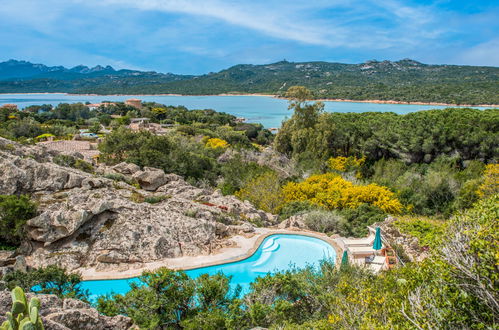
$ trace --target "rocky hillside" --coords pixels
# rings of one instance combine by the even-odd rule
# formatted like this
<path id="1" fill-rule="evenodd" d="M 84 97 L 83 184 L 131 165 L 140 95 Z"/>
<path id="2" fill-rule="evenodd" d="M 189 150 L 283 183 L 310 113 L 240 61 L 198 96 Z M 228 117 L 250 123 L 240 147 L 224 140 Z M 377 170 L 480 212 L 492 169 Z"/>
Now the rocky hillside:
<path id="1" fill-rule="evenodd" d="M 48 66 L 41 64 L 36 64 L 25 61 L 9 60 L 10 61 L 0 62 L 0 89 L 4 92 L 32 92 L 36 91 L 51 92 L 75 92 L 79 90 L 93 88 L 107 88 L 111 85 L 118 89 L 129 88 L 133 86 L 141 86 L 153 84 L 160 84 L 185 79 L 189 79 L 193 76 L 185 75 L 178 75 L 170 73 L 159 73 L 151 71 L 124 70 L 116 70 L 110 66 L 102 66 L 98 65 L 92 68 L 82 65 L 76 66 L 72 68 L 66 68 L 62 66 Z"/>
<path id="2" fill-rule="evenodd" d="M 40 313 L 45 330 L 68 330 L 72 329 L 89 330 L 98 330 L 111 329 L 122 330 L 135 328 L 131 319 L 127 317 L 119 315 L 114 317 L 110 317 L 99 314 L 96 309 L 91 308 L 88 304 L 76 299 L 60 299 L 55 295 L 51 295 L 41 294 L 36 297 L 40 299 L 41 305 Z M 0 324 L 6 320 L 5 315 L 11 310 L 12 300 L 10 291 L 0 291 Z M 28 293 L 26 298 L 30 299 L 34 294 Z"/>
<path id="3" fill-rule="evenodd" d="M 193 76 L 124 70 L 117 71 L 110 67 L 99 66 L 92 68 L 80 66 L 70 69 L 62 67 L 48 67 L 23 61 L 9 61 L 0 63 L 0 93 L 51 92 L 89 93 L 104 94 L 152 94 L 175 93 L 189 95 L 231 93 L 263 93 L 281 95 L 292 85 L 302 85 L 312 90 L 317 98 L 328 98 L 362 100 L 391 100 L 409 102 L 437 102 L 453 104 L 499 104 L 497 85 L 499 81 L 499 67 L 452 65 L 437 65 L 425 64 L 408 59 L 398 61 L 369 61 L 358 64 L 350 64 L 327 62 L 292 62 L 284 61 L 261 65 L 241 64 L 217 72 L 197 76 Z"/>
<path id="4" fill-rule="evenodd" d="M 28 265 L 36 267 L 57 264 L 72 270 L 82 267 L 94 267 L 99 270 L 134 267 L 139 267 L 141 263 L 156 261 L 166 258 L 206 254 L 226 245 L 228 237 L 234 234 L 254 231 L 253 225 L 269 225 L 274 223 L 275 216 L 256 209 L 249 202 L 242 202 L 232 196 L 223 196 L 217 191 L 197 188 L 187 183 L 179 176 L 151 168 L 140 169 L 137 165 L 123 163 L 111 167 L 100 167 L 92 174 L 57 165 L 51 161 L 57 153 L 49 152 L 40 146 L 24 146 L 0 137 L 0 194 L 30 194 L 38 204 L 39 215 L 28 221 L 28 238 L 23 244 L 20 250 L 26 257 Z"/>

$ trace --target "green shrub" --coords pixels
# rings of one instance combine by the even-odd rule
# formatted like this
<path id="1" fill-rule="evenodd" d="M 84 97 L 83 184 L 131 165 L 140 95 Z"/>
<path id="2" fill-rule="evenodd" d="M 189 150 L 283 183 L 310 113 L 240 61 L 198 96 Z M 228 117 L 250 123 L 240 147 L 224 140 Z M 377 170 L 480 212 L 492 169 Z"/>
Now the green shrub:
<path id="1" fill-rule="evenodd" d="M 130 200 L 136 203 L 143 203 L 145 201 L 145 197 L 140 192 L 136 191 L 132 191 L 131 195 L 130 196 Z"/>
<path id="2" fill-rule="evenodd" d="M 410 235 L 417 238 L 420 246 L 426 246 L 435 247 L 442 242 L 445 230 L 445 222 L 436 220 L 432 220 L 427 218 L 417 218 L 406 217 L 398 219 L 393 223 L 402 233 Z"/>
<path id="3" fill-rule="evenodd" d="M 374 206 L 366 204 L 362 204 L 361 206 L 355 209 L 343 209 L 340 213 L 345 219 L 342 235 L 347 237 L 351 236 L 356 237 L 363 237 L 367 235 L 368 231 L 367 226 L 371 225 L 376 222 L 382 222 L 386 217 L 386 213 L 382 210 Z"/>
<path id="4" fill-rule="evenodd" d="M 121 127 L 108 134 L 103 142 L 99 145 L 100 155 L 100 159 L 108 164 L 115 164 L 124 161 L 136 164 L 142 167 L 147 166 L 162 169 L 168 173 L 175 173 L 183 176 L 186 178 L 192 178 L 198 180 L 202 178 L 213 182 L 218 176 L 218 166 L 214 157 L 202 144 L 188 137 L 183 136 L 180 134 L 173 134 L 158 136 L 146 131 L 135 132 L 125 128 Z"/>
<path id="5" fill-rule="evenodd" d="M 365 204 L 362 204 L 361 206 L 355 209 L 331 210 L 333 211 L 319 210 L 313 210 L 306 214 L 304 221 L 311 230 L 332 234 L 338 234 L 345 237 L 363 237 L 367 235 L 368 231 L 367 227 L 373 223 L 383 221 L 386 215 L 386 213 L 376 207 Z"/>
<path id="6" fill-rule="evenodd" d="M 293 201 L 287 203 L 283 205 L 279 213 L 279 217 L 283 220 L 295 215 L 316 209 L 319 208 L 316 206 L 311 204 L 310 202 L 306 201 Z"/>
<path id="7" fill-rule="evenodd" d="M 103 177 L 110 179 L 114 181 L 121 181 L 126 182 L 126 178 L 123 174 L 115 173 L 107 173 L 109 174 L 104 174 Z"/>
<path id="8" fill-rule="evenodd" d="M 190 208 L 192 209 L 188 209 L 184 211 L 184 215 L 188 217 L 195 218 L 198 212 L 198 209 L 194 208 Z"/>
<path id="9" fill-rule="evenodd" d="M 75 158 L 75 157 L 69 155 L 59 154 L 53 158 L 53 162 L 61 166 L 67 167 L 71 167 L 88 173 L 93 173 L 93 166 L 89 163 L 83 160 Z"/>
<path id="10" fill-rule="evenodd" d="M 139 278 L 140 284 L 132 284 L 132 289 L 124 295 L 116 295 L 112 297 L 99 297 L 97 304 L 98 310 L 107 315 L 113 315 L 124 314 L 132 318 L 139 327 L 150 329 L 205 329 L 213 329 L 226 328 L 225 319 L 229 311 L 237 306 L 236 298 L 239 293 L 238 289 L 232 290 L 229 284 L 231 278 L 222 274 L 210 275 L 204 274 L 194 279 L 190 278 L 184 271 L 175 271 L 164 268 L 151 272 L 146 271 Z"/>
<path id="11" fill-rule="evenodd" d="M 13 144 L 7 143 L 9 144 L 1 145 L 0 146 L 0 150 L 10 151 L 14 151 L 15 150 L 15 146 Z"/>
<path id="12" fill-rule="evenodd" d="M 13 251 L 17 249 L 17 247 L 15 246 L 10 245 L 0 244 L 0 250 L 9 251 Z"/>
<path id="13" fill-rule="evenodd" d="M 69 155 L 59 154 L 53 158 L 53 162 L 61 166 L 68 167 L 73 167 L 76 161 L 75 157 Z"/>
<path id="14" fill-rule="evenodd" d="M 396 254 L 400 259 L 402 262 L 407 263 L 412 262 L 412 261 L 407 254 L 403 246 L 399 244 L 391 242 L 390 245 L 394 250 Z"/>
<path id="15" fill-rule="evenodd" d="M 343 233 L 345 225 L 346 219 L 342 216 L 340 212 L 335 210 L 331 211 L 320 210 L 316 210 L 306 214 L 304 221 L 307 226 L 311 229 L 318 232 L 329 233 Z"/>
<path id="16" fill-rule="evenodd" d="M 283 196 L 279 176 L 274 171 L 268 171 L 263 174 L 247 182 L 240 190 L 235 193 L 236 197 L 242 200 L 248 200 L 256 207 L 266 212 L 273 213 L 278 213 L 283 203 Z"/>
<path id="17" fill-rule="evenodd" d="M 44 268 L 32 269 L 27 272 L 16 271 L 6 274 L 2 279 L 6 284 L 7 288 L 12 289 L 17 286 L 21 287 L 25 292 L 35 291 L 42 294 L 54 294 L 61 298 L 73 298 L 77 299 L 88 300 L 88 292 L 81 289 L 80 284 L 82 278 L 80 274 L 74 273 L 70 273 L 63 268 L 53 265 L 51 265 Z"/>
<path id="18" fill-rule="evenodd" d="M 144 202 L 148 203 L 153 204 L 159 203 L 167 199 L 171 198 L 171 196 L 169 195 L 164 195 L 160 196 L 152 196 L 146 197 L 144 198 Z"/>
<path id="19" fill-rule="evenodd" d="M 75 163 L 73 167 L 76 169 L 89 173 L 93 173 L 94 170 L 92 164 L 80 159 L 76 159 Z"/>
<path id="20" fill-rule="evenodd" d="M 223 181 L 219 186 L 223 195 L 230 195 L 241 189 L 247 182 L 271 169 L 267 168 L 269 167 L 261 166 L 255 162 L 247 161 L 243 160 L 240 154 L 237 155 L 226 162 L 221 167 L 221 172 L 223 177 Z"/>
<path id="21" fill-rule="evenodd" d="M 22 240 L 25 236 L 25 225 L 28 220 L 36 216 L 37 211 L 36 204 L 30 200 L 29 196 L 25 195 L 18 196 L 14 195 L 0 195 L 0 245 L 13 246 L 19 246 Z"/>
<path id="22" fill-rule="evenodd" d="M 112 180 L 117 182 L 118 181 L 124 182 L 137 188 L 138 189 L 140 189 L 140 186 L 136 187 L 137 182 L 134 180 L 122 174 L 116 173 L 107 173 L 109 174 L 105 174 L 104 177 Z"/>

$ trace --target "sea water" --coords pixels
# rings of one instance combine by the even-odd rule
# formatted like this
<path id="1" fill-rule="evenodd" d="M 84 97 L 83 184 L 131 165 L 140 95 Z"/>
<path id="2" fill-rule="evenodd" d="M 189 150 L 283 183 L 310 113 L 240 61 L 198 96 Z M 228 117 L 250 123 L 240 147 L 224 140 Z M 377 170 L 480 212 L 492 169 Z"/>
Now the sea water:
<path id="1" fill-rule="evenodd" d="M 284 119 L 292 115 L 291 111 L 287 109 L 288 100 L 264 96 L 187 96 L 165 95 L 77 95 L 58 93 L 48 93 L 46 94 L 0 94 L 0 105 L 8 103 L 15 104 L 20 108 L 32 105 L 50 104 L 55 106 L 61 103 L 72 103 L 83 102 L 98 103 L 104 101 L 122 101 L 132 98 L 137 98 L 147 102 L 156 102 L 161 104 L 177 106 L 182 105 L 190 109 L 211 109 L 244 118 L 249 122 L 262 124 L 267 128 L 279 128 Z M 430 105 L 397 104 L 351 102 L 325 101 L 325 111 L 332 112 L 393 112 L 399 114 L 404 114 L 422 110 L 446 108 L 448 106 Z M 474 107 L 484 109 L 484 107 Z"/>

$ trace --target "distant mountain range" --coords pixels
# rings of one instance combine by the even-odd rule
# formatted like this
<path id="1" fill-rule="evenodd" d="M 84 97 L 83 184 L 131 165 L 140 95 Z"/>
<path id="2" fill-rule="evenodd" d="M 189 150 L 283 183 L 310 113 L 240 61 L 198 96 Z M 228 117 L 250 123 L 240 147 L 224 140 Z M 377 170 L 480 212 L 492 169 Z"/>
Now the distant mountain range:
<path id="1" fill-rule="evenodd" d="M 398 61 L 370 61 L 359 64 L 348 64 L 324 62 L 306 62 L 296 63 L 284 61 L 266 65 L 237 65 L 219 72 L 196 76 L 129 70 L 116 70 L 110 66 L 98 66 L 91 68 L 81 65 L 69 69 L 62 66 L 49 67 L 24 61 L 11 60 L 0 63 L 0 93 L 55 92 L 109 94 L 154 94 L 173 93 L 189 95 L 204 94 L 208 95 L 226 93 L 260 93 L 281 95 L 292 85 L 303 85 L 313 90 L 316 98 L 327 98 L 361 100 L 389 100 L 409 102 L 438 102 L 454 104 L 499 104 L 499 67 L 443 65 L 430 65 L 407 59 Z"/>
<path id="2" fill-rule="evenodd" d="M 35 64 L 26 61 L 10 60 L 5 62 L 0 62 L 0 81 L 18 81 L 46 79 L 55 80 L 75 80 L 97 78 L 102 77 L 106 77 L 110 79 L 117 77 L 159 77 L 166 81 L 172 81 L 178 79 L 188 79 L 193 76 L 184 75 L 164 74 L 153 72 L 146 72 L 134 70 L 116 70 L 109 65 L 104 67 L 99 65 L 92 68 L 83 65 L 79 65 L 69 69 L 62 66 L 54 66 L 50 67 L 42 64 Z"/>

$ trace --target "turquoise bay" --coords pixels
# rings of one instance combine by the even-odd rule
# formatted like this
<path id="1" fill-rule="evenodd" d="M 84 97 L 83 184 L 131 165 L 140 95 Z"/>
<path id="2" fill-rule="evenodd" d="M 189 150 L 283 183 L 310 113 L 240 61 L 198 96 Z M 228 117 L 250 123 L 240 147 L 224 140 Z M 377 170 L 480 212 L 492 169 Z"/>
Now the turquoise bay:
<path id="1" fill-rule="evenodd" d="M 70 103 L 83 102 L 97 103 L 103 101 L 123 101 L 130 98 L 138 98 L 144 101 L 176 106 L 182 105 L 190 109 L 212 109 L 246 118 L 248 122 L 261 123 L 266 127 L 280 127 L 282 120 L 291 115 L 287 107 L 287 100 L 263 96 L 188 96 L 166 95 L 72 95 L 60 93 L 49 93 L 45 94 L 0 94 L 0 105 L 8 103 L 17 104 L 20 109 L 30 105 L 50 104 L 55 106 L 60 103 Z M 347 102 L 325 101 L 325 110 L 329 112 L 393 112 L 399 114 L 404 114 L 422 110 L 446 108 L 448 106 L 430 105 L 398 104 L 389 104 L 354 102 Z M 473 108 L 485 109 L 485 107 L 475 107 Z"/>

